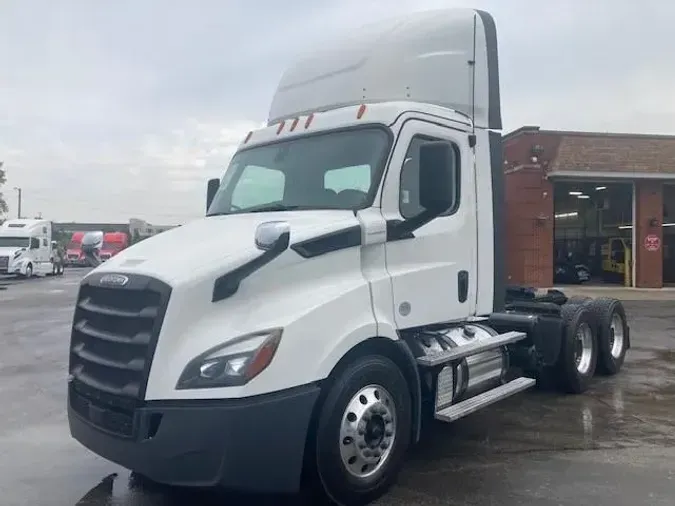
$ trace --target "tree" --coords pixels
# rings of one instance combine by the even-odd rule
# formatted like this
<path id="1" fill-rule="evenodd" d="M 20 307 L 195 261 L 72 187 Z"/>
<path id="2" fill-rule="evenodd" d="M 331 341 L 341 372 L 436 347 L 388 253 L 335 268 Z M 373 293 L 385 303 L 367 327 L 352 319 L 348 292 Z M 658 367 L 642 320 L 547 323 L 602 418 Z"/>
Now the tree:
<path id="1" fill-rule="evenodd" d="M 8 207 L 5 199 L 2 192 L 0 191 L 0 215 L 8 212 Z M 5 171 L 2 167 L 4 162 L 0 162 L 0 189 L 1 191 L 2 187 L 6 182 L 6 176 Z"/>

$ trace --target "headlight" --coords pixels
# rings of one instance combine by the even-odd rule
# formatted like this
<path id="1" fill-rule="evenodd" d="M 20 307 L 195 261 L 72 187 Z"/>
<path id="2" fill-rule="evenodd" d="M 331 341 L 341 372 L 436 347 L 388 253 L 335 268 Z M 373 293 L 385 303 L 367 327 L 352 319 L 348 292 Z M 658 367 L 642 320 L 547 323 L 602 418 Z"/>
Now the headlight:
<path id="1" fill-rule="evenodd" d="M 281 340 L 283 329 L 277 328 L 244 335 L 228 343 L 207 351 L 194 359 L 186 366 L 176 385 L 177 389 L 213 388 L 244 385 L 262 372 L 272 361 Z"/>

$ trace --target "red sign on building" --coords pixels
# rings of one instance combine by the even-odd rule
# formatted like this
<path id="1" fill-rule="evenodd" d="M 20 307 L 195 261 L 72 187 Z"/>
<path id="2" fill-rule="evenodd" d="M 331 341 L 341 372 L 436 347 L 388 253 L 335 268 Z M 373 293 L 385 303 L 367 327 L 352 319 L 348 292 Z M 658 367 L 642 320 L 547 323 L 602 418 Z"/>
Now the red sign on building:
<path id="1" fill-rule="evenodd" d="M 646 250 L 651 252 L 655 252 L 659 250 L 661 246 L 661 240 L 656 234 L 650 234 L 645 237 L 644 242 L 644 246 Z"/>

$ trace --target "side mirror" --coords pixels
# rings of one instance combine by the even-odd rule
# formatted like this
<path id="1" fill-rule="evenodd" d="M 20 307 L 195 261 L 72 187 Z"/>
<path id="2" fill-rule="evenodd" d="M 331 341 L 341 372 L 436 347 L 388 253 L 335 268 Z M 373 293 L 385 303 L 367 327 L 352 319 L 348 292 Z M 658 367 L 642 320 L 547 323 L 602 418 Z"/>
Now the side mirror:
<path id="1" fill-rule="evenodd" d="M 274 250 L 279 252 L 283 252 L 288 248 L 290 241 L 290 227 L 289 223 L 281 221 L 272 221 L 259 224 L 255 233 L 255 243 L 257 248 L 263 251 L 269 251 Z"/>
<path id="2" fill-rule="evenodd" d="M 419 194 L 420 204 L 430 215 L 437 216 L 454 206 L 457 193 L 457 159 L 456 152 L 450 144 L 445 142 L 429 142 L 421 145 L 419 153 Z"/>
<path id="3" fill-rule="evenodd" d="M 207 184 L 206 201 L 206 210 L 207 212 L 220 186 L 220 179 L 210 179 Z"/>

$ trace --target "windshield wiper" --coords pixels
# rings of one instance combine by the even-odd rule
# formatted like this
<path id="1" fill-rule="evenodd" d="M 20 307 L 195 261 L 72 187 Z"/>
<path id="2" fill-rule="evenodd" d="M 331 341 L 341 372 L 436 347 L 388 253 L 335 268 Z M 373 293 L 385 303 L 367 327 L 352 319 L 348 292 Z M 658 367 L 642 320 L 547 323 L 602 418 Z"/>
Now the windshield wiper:
<path id="1" fill-rule="evenodd" d="M 241 209 L 235 209 L 231 211 L 216 212 L 208 214 L 207 217 L 249 213 L 274 212 L 283 211 L 306 210 L 336 209 L 336 207 L 309 205 L 289 205 L 280 203 L 272 203 Z"/>
<path id="2" fill-rule="evenodd" d="M 284 211 L 301 210 L 316 209 L 316 206 L 298 205 L 289 205 L 277 203 L 272 203 L 272 204 L 257 206 L 252 208 L 246 209 L 241 210 L 240 212 L 249 212 L 254 213 L 265 212 Z"/>

